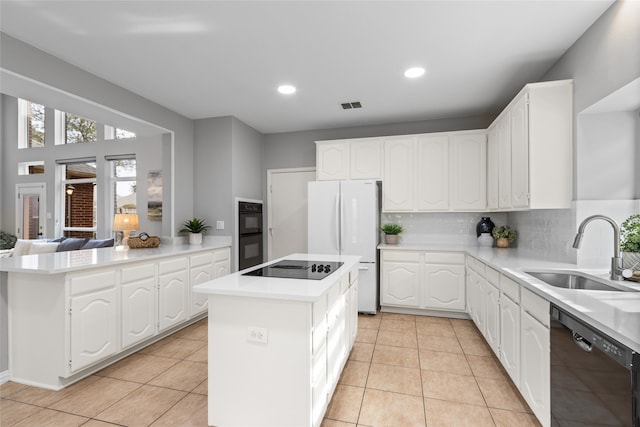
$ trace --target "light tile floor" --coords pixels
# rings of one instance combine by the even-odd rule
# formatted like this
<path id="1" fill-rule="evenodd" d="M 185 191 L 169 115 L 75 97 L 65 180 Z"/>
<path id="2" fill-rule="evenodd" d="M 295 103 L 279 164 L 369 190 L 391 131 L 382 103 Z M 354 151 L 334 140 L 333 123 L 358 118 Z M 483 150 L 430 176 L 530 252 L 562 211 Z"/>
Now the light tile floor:
<path id="1" fill-rule="evenodd" d="M 328 409 L 322 427 L 391 426 L 474 426 L 535 426 L 539 425 L 471 321 L 453 319 L 384 313 L 360 316 L 357 339 Z M 87 426 L 207 426 L 207 322 L 203 320 L 182 330 L 63 390 L 55 392 L 9 382 L 0 386 L 0 426 Z"/>

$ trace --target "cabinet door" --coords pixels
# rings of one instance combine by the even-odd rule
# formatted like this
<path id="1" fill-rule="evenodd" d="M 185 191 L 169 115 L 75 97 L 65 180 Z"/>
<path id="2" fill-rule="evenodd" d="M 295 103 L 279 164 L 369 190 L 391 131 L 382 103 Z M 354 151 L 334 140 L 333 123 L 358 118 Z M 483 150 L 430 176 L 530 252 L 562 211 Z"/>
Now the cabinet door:
<path id="1" fill-rule="evenodd" d="M 157 301 L 157 282 L 154 263 L 131 267 L 122 268 L 122 278 L 121 293 L 122 307 L 121 342 L 122 348 L 126 348 L 155 334 L 157 327 L 157 317 L 156 313 Z"/>
<path id="2" fill-rule="evenodd" d="M 519 100 L 514 103 L 511 109 L 511 194 L 511 203 L 513 208 L 528 207 L 529 203 L 529 135 L 528 110 L 528 97 L 524 94 Z"/>
<path id="3" fill-rule="evenodd" d="M 500 152 L 499 146 L 498 125 L 496 124 L 489 129 L 487 136 L 487 209 L 497 209 L 499 206 L 499 184 Z"/>
<path id="4" fill-rule="evenodd" d="M 499 203 L 498 205 L 500 209 L 507 209 L 512 207 L 512 173 L 511 124 L 511 114 L 508 110 L 500 120 L 497 125 L 498 155 L 499 163 L 498 167 L 499 179 Z"/>
<path id="5" fill-rule="evenodd" d="M 196 267 L 192 267 L 190 270 L 190 279 L 191 287 L 212 280 L 214 277 L 213 273 L 214 265 L 212 263 L 208 265 L 203 265 Z M 192 317 L 207 310 L 208 300 L 208 295 L 191 292 L 191 299 L 190 314 Z"/>
<path id="6" fill-rule="evenodd" d="M 453 210 L 473 210 L 486 208 L 486 134 L 482 132 L 459 135 L 454 133 L 451 142 L 451 198 L 450 205 Z"/>
<path id="7" fill-rule="evenodd" d="M 159 330 L 163 330 L 186 320 L 188 312 L 187 299 L 187 292 L 189 291 L 187 270 L 185 269 L 164 274 L 159 276 Z"/>
<path id="8" fill-rule="evenodd" d="M 419 295 L 420 289 L 419 262 L 410 262 L 384 261 L 382 268 L 381 299 L 381 304 L 397 305 L 413 307 L 419 307 L 420 303 Z"/>
<path id="9" fill-rule="evenodd" d="M 382 139 L 366 139 L 362 140 L 353 140 L 349 142 L 350 149 L 349 158 L 350 163 L 349 178 L 357 180 L 362 179 L 380 180 L 382 177 Z"/>
<path id="10" fill-rule="evenodd" d="M 449 135 L 437 135 L 435 136 L 419 136 L 417 139 L 418 177 L 417 188 L 417 210 L 447 210 L 449 207 Z"/>
<path id="11" fill-rule="evenodd" d="M 476 289 L 476 309 L 474 315 L 473 320 L 479 330 L 484 334 L 486 326 L 486 295 L 484 287 L 484 280 L 478 274 L 473 274 L 471 279 L 475 282 L 474 285 Z"/>
<path id="12" fill-rule="evenodd" d="M 412 211 L 415 207 L 415 196 L 414 192 L 415 178 L 415 137 L 384 139 L 384 174 L 383 197 L 383 210 L 393 212 Z"/>
<path id="13" fill-rule="evenodd" d="M 345 360 L 348 355 L 347 350 L 347 334 L 345 298 L 345 294 L 340 293 L 340 285 L 338 284 L 333 286 L 329 291 L 328 304 L 328 311 L 327 354 L 327 380 L 329 384 L 336 384 L 338 380 Z"/>
<path id="14" fill-rule="evenodd" d="M 549 329 L 525 311 L 521 309 L 521 359 L 520 382 L 520 390 L 524 398 L 543 426 L 550 426 L 550 336 Z"/>
<path id="15" fill-rule="evenodd" d="M 502 293 L 500 301 L 500 353 L 499 358 L 503 366 L 516 386 L 520 388 L 520 307 L 506 295 Z"/>
<path id="16" fill-rule="evenodd" d="M 116 287 L 71 297 L 70 304 L 70 371 L 74 372 L 114 354 L 119 350 L 117 339 L 117 307 Z"/>
<path id="17" fill-rule="evenodd" d="M 466 305 L 465 292 L 465 273 L 464 266 L 460 265 L 442 265 L 424 264 L 423 269 L 424 274 L 422 287 L 423 293 L 422 306 L 428 308 L 454 310 L 464 311 Z"/>
<path id="18" fill-rule="evenodd" d="M 499 305 L 500 301 L 500 295 L 499 290 L 488 281 L 486 279 L 484 285 L 485 290 L 486 306 L 485 328 L 484 335 L 487 342 L 497 356 L 499 353 L 499 342 L 500 320 L 500 309 Z"/>
<path id="19" fill-rule="evenodd" d="M 317 180 L 345 180 L 349 178 L 349 145 L 347 141 L 338 141 L 334 142 L 316 142 Z"/>

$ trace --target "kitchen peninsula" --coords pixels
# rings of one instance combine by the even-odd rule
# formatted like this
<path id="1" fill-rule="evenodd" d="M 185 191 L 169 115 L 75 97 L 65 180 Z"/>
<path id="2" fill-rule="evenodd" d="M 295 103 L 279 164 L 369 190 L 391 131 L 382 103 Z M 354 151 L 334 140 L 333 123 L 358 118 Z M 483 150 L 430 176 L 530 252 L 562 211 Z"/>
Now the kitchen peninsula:
<path id="1" fill-rule="evenodd" d="M 229 273 L 231 238 L 215 237 L 201 245 L 164 245 L 151 249 L 128 249 L 105 248 L 22 256 L 0 259 L 0 273 L 8 288 L 9 344 L 8 343 L 10 381 L 55 390 L 59 390 L 152 343 L 206 316 L 207 312 L 207 298 L 192 293 L 191 288 L 195 285 Z"/>
<path id="2" fill-rule="evenodd" d="M 319 426 L 355 339 L 357 328 L 357 312 L 358 256 L 342 256 L 295 254 L 251 269 L 256 275 L 246 275 L 246 270 L 195 286 L 194 291 L 209 297 L 208 339 L 208 424 L 227 427 L 240 426 Z M 307 278 L 294 278 L 291 270 L 308 270 Z M 315 273 L 325 271 L 328 264 L 330 269 L 323 279 Z M 279 267 L 283 272 L 272 274 Z"/>

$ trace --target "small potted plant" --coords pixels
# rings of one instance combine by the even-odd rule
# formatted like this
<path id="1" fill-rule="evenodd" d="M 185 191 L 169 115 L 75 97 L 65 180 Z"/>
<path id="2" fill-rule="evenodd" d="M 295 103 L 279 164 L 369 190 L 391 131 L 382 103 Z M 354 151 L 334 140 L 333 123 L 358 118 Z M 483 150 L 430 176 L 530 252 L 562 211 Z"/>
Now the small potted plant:
<path id="1" fill-rule="evenodd" d="M 496 239 L 496 246 L 500 248 L 508 248 L 510 243 L 516 239 L 517 235 L 517 231 L 512 229 L 508 226 L 499 226 L 494 228 L 492 232 L 492 236 Z"/>
<path id="2" fill-rule="evenodd" d="M 192 245 L 198 245 L 202 243 L 203 234 L 212 226 L 207 225 L 205 221 L 197 218 L 193 218 L 188 220 L 183 223 L 183 228 L 179 229 L 179 233 L 189 233 L 189 243 Z"/>
<path id="3" fill-rule="evenodd" d="M 388 223 L 383 225 L 380 229 L 385 235 L 385 244 L 397 244 L 399 235 L 403 231 L 403 227 L 399 224 Z"/>
<path id="4" fill-rule="evenodd" d="M 640 269 L 638 266 L 640 263 L 640 214 L 635 214 L 628 217 L 621 225 L 621 239 L 620 246 L 622 253 L 624 268 L 628 268 L 633 270 Z"/>

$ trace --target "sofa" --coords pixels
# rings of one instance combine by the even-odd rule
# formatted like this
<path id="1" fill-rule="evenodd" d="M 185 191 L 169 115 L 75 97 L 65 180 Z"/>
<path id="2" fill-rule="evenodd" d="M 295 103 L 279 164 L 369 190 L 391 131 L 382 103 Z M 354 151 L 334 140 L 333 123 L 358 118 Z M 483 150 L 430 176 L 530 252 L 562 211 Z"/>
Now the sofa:
<path id="1" fill-rule="evenodd" d="M 2 253 L 1 257 L 13 257 L 27 255 L 49 253 L 70 251 L 86 249 L 114 247 L 114 239 L 67 238 L 63 237 L 58 239 L 48 240 L 41 239 L 31 240 L 18 239 L 15 244 L 14 248 Z"/>

